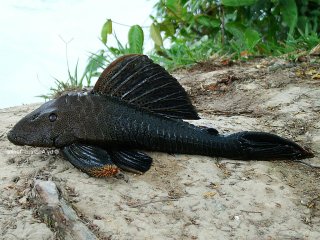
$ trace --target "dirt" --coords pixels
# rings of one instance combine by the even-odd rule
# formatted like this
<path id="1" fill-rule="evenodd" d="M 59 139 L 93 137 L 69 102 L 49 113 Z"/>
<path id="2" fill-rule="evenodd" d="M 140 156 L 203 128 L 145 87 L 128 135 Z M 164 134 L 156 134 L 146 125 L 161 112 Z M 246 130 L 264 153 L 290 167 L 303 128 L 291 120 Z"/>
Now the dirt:
<path id="1" fill-rule="evenodd" d="M 296 239 L 320 239 L 320 233 L 320 121 L 320 65 L 318 59 L 312 59 L 302 63 L 285 61 L 280 59 L 257 59 L 246 62 L 221 62 L 211 61 L 188 70 L 180 70 L 174 74 L 190 95 L 202 119 L 191 122 L 203 126 L 214 127 L 222 134 L 246 130 L 255 130 L 271 132 L 293 140 L 313 151 L 316 157 L 301 162 L 281 161 L 237 161 L 200 156 L 180 155 L 171 155 L 164 153 L 149 153 L 154 159 L 153 167 L 146 173 L 142 175 L 125 173 L 129 181 L 113 178 L 94 179 L 75 168 L 61 157 L 58 150 L 15 146 L 7 140 L 6 134 L 13 125 L 27 113 L 36 108 L 39 104 L 27 105 L 0 110 L 0 239 L 54 239 L 61 238 L 53 224 L 49 224 L 39 216 L 37 207 L 31 202 L 34 179 L 51 180 L 58 186 L 62 197 L 76 212 L 78 216 L 99 239 Z"/>

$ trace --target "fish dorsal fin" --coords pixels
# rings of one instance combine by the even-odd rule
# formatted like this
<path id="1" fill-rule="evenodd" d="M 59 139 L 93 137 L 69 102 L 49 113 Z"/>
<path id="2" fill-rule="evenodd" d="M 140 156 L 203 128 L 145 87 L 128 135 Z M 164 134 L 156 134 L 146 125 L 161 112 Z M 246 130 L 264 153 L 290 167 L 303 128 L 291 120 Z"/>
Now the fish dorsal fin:
<path id="1" fill-rule="evenodd" d="M 139 107 L 168 117 L 182 119 L 200 119 L 194 108 L 186 92 L 176 79 L 169 74 L 164 68 L 154 62 L 145 55 L 139 55 L 133 54 L 123 56 L 111 63 L 102 73 L 94 87 L 93 92 L 102 95 L 112 96 L 121 100 Z"/>

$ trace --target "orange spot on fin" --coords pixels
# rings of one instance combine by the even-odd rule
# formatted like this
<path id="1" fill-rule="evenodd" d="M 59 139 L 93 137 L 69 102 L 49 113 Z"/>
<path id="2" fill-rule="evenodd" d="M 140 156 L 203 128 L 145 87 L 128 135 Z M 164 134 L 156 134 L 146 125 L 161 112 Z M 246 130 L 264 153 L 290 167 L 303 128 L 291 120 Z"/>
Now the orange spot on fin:
<path id="1" fill-rule="evenodd" d="M 102 167 L 92 168 L 90 169 L 86 169 L 86 171 L 90 176 L 97 177 L 108 177 L 116 175 L 118 172 L 119 174 L 119 168 L 117 166 L 113 165 L 105 165 Z"/>

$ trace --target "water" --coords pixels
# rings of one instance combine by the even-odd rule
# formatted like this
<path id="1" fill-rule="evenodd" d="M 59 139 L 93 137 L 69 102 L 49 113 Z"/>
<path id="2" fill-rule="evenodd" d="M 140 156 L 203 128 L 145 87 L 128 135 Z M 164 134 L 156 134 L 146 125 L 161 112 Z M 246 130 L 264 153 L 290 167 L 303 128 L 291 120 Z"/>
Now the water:
<path id="1" fill-rule="evenodd" d="M 144 26 L 148 26 L 152 23 L 149 17 L 156 0 L 149 1 L 145 0 L 67 0 L 0 0 L 0 53 L 0 85 L 0 108 L 35 102 L 40 102 L 44 100 L 35 96 L 49 93 L 50 87 L 54 86 L 54 79 L 67 80 L 67 69 L 65 51 L 65 42 L 71 41 L 68 45 L 68 57 L 71 70 L 73 70 L 78 59 L 80 73 L 86 63 L 90 52 L 94 52 L 104 47 L 99 40 L 101 28 L 106 19 L 110 18 L 114 21 L 130 25 L 138 24 Z M 121 42 L 126 43 L 129 27 L 114 24 L 113 28 Z M 152 48 L 152 42 L 148 34 L 145 39 L 147 49 Z M 145 35 L 149 30 L 144 28 Z"/>

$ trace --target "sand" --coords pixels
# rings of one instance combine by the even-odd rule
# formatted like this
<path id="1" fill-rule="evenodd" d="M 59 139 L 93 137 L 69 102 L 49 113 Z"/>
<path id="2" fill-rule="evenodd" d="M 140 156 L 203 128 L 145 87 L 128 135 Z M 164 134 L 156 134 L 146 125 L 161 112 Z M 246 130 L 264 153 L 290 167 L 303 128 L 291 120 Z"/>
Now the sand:
<path id="1" fill-rule="evenodd" d="M 97 239 L 275 239 L 320 239 L 320 121 L 320 64 L 313 61 L 302 63 L 292 63 L 277 59 L 263 59 L 225 66 L 216 62 L 210 62 L 197 66 L 190 70 L 180 70 L 175 75 L 190 94 L 192 99 L 202 118 L 194 124 L 217 128 L 221 134 L 247 130 L 256 130 L 270 132 L 292 139 L 304 146 L 312 149 L 316 157 L 302 162 L 280 161 L 237 161 L 197 156 L 149 152 L 155 161 L 150 170 L 142 175 L 125 173 L 128 181 L 114 178 L 94 179 L 75 168 L 55 151 L 48 149 L 15 146 L 7 140 L 6 134 L 15 123 L 27 113 L 36 108 L 39 104 L 26 105 L 0 110 L 0 239 L 73 239 L 68 236 L 63 236 L 55 223 L 44 219 L 34 198 L 34 183 L 40 180 L 53 182 L 59 189 L 59 197 L 76 212 L 77 218 Z"/>

